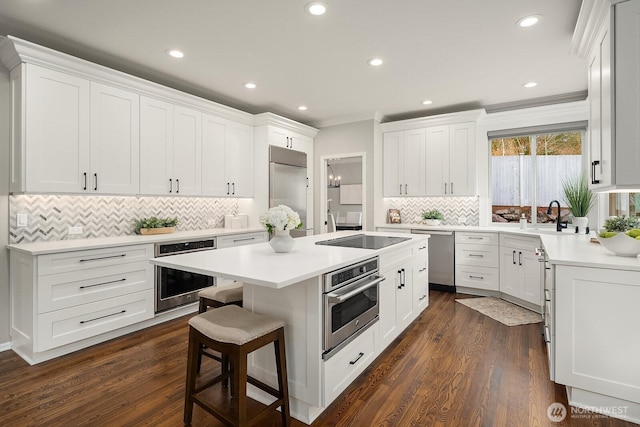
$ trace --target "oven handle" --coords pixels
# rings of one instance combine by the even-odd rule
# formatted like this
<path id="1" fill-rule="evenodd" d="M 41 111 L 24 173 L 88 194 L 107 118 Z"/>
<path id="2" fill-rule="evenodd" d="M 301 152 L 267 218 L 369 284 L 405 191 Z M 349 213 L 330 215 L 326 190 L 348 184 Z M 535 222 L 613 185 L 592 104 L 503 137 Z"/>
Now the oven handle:
<path id="1" fill-rule="evenodd" d="M 363 286 L 357 288 L 351 291 L 344 294 L 330 293 L 326 294 L 329 303 L 341 303 L 351 298 L 365 290 L 375 286 L 379 283 L 385 280 L 385 277 L 375 276 L 375 280 L 372 281 Z"/>

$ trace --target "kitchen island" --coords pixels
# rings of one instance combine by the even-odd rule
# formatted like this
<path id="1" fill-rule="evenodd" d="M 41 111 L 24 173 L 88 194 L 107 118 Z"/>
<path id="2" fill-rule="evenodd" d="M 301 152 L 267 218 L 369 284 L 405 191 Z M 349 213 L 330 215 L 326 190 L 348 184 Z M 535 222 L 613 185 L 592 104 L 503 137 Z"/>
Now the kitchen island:
<path id="1" fill-rule="evenodd" d="M 247 309 L 284 320 L 292 416 L 306 423 L 311 423 L 428 305 L 427 235 L 403 236 L 406 241 L 375 250 L 321 245 L 315 245 L 319 241 L 358 234 L 346 231 L 298 238 L 292 252 L 284 254 L 274 252 L 268 243 L 212 251 L 171 256 L 153 259 L 155 265 L 237 280 L 244 282 L 243 306 Z M 325 310 L 323 292 L 323 275 L 363 261 L 378 259 L 378 275 L 384 278 L 378 289 L 379 320 L 362 329 L 329 356 L 323 357 Z M 268 346 L 253 353 L 248 363 L 251 375 L 275 387 L 277 383 L 273 352 Z M 248 395 L 264 403 L 271 402 L 270 398 L 249 385 Z M 391 233 L 367 233 L 367 235 L 399 237 Z"/>

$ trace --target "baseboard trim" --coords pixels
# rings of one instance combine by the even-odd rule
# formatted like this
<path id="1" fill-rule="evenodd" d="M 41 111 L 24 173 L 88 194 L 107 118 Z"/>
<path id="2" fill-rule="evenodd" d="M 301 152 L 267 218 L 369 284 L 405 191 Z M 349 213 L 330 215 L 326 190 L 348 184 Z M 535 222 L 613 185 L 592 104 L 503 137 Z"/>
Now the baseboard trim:
<path id="1" fill-rule="evenodd" d="M 11 342 L 7 342 L 5 343 L 0 343 L 0 352 L 7 351 L 7 350 L 11 350 Z"/>

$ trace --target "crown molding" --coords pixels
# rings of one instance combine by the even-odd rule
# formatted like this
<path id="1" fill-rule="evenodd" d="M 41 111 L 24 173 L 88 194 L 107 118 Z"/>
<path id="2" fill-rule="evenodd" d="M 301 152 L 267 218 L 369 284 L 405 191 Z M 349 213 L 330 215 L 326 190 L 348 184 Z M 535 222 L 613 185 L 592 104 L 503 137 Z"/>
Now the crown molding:
<path id="1" fill-rule="evenodd" d="M 270 125 L 275 126 L 301 134 L 308 137 L 315 138 L 319 130 L 313 127 L 306 125 L 276 114 L 268 112 L 264 113 L 253 115 L 253 125 L 256 126 Z"/>
<path id="2" fill-rule="evenodd" d="M 444 125 L 449 125 L 468 122 L 473 122 L 484 116 L 486 114 L 484 109 L 478 109 L 461 112 L 451 113 L 433 116 L 390 122 L 381 124 L 381 131 L 386 132 L 415 129 Z"/>
<path id="3" fill-rule="evenodd" d="M 582 91 L 536 98 L 525 100 L 503 103 L 485 106 L 485 109 L 488 114 L 512 110 L 518 110 L 548 105 L 563 104 L 587 99 L 588 95 L 588 90 Z"/>
<path id="4" fill-rule="evenodd" d="M 487 130 L 508 129 L 514 127 L 518 127 L 533 126 L 542 124 L 563 123 L 584 120 L 588 120 L 589 114 L 589 105 L 588 100 L 584 100 L 560 104 L 547 105 L 517 110 L 503 111 L 485 115 L 481 122 L 482 127 Z"/>
<path id="5" fill-rule="evenodd" d="M 368 113 L 357 114 L 346 116 L 330 119 L 314 122 L 313 123 L 314 127 L 321 128 L 328 127 L 346 124 L 354 123 L 369 120 L 373 120 L 378 122 L 382 121 L 384 117 L 381 113 L 376 111 L 372 114 Z"/>
<path id="6" fill-rule="evenodd" d="M 253 115 L 212 101 L 109 68 L 60 52 L 14 37 L 10 35 L 0 41 L 0 61 L 10 70 L 22 63 L 37 65 L 96 82 L 138 93 L 138 94 L 164 100 L 171 103 L 214 115 L 226 119 L 248 125 L 253 125 Z"/>
<path id="7" fill-rule="evenodd" d="M 612 17 L 611 8 L 616 4 L 625 0 L 583 0 L 572 38 L 570 52 L 572 54 L 576 54 L 582 57 L 586 57 L 592 49 L 597 38 L 598 31 L 606 21 Z"/>

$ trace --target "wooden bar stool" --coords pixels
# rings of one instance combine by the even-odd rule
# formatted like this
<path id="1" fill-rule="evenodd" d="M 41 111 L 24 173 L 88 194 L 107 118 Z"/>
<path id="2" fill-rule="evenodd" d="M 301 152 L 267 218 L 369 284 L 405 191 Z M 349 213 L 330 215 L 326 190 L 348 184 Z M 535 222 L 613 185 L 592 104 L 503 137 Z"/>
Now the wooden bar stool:
<path id="1" fill-rule="evenodd" d="M 184 424 L 189 425 L 192 419 L 193 403 L 197 404 L 227 425 L 238 426 L 247 426 L 257 424 L 271 412 L 281 407 L 282 424 L 289 427 L 291 421 L 290 416 L 284 336 L 284 321 L 254 313 L 234 305 L 228 305 L 198 315 L 190 319 L 188 355 L 184 415 Z M 278 390 L 248 375 L 247 370 L 247 358 L 248 354 L 272 342 L 274 343 L 278 386 Z M 229 357 L 231 370 L 225 370 L 223 364 L 223 372 L 208 382 L 196 388 L 198 351 L 202 344 Z M 249 418 L 247 414 L 247 382 L 276 397 L 276 401 Z M 219 408 L 202 399 L 199 394 L 206 389 L 226 379 L 231 378 L 233 395 L 228 395 L 228 399 Z"/>
<path id="2" fill-rule="evenodd" d="M 214 286 L 205 288 L 198 293 L 199 299 L 199 313 L 203 313 L 207 311 L 209 307 L 218 308 L 226 305 L 233 304 L 242 307 L 243 295 L 243 283 L 235 281 L 231 284 L 222 286 Z M 207 351 L 205 347 L 201 346 L 198 356 L 197 365 L 197 372 L 200 372 L 202 361 L 202 355 L 222 363 L 223 366 L 229 364 L 224 355 L 219 356 Z M 223 386 L 227 387 L 227 382 L 225 379 Z"/>

